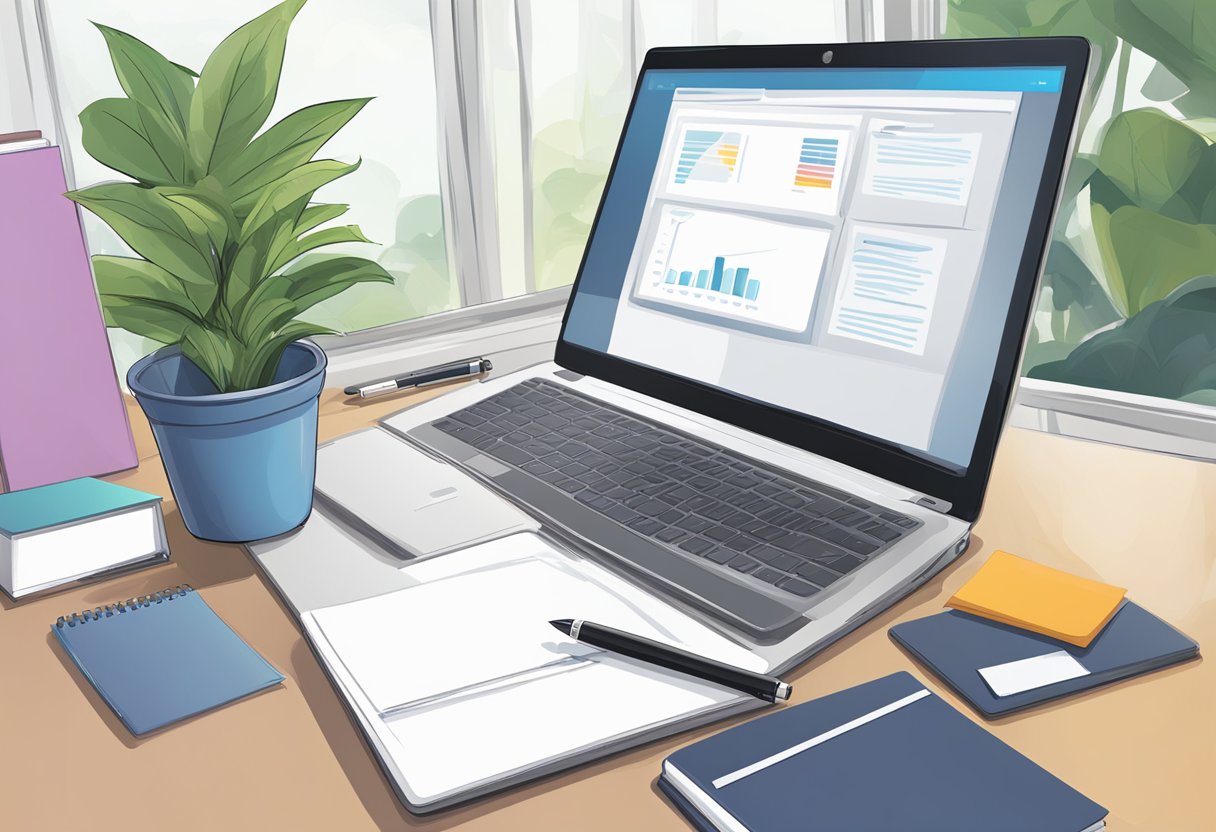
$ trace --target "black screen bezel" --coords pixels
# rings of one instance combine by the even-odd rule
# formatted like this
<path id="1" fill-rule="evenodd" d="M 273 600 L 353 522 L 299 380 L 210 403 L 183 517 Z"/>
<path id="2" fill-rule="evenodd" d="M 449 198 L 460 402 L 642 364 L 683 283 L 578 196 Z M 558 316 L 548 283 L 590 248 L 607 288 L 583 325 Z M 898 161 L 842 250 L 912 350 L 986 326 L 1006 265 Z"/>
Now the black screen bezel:
<path id="1" fill-rule="evenodd" d="M 1063 66 L 1065 71 L 1056 115 L 991 382 L 969 464 L 960 473 L 896 445 L 819 419 L 758 402 L 720 389 L 565 341 L 567 323 L 586 262 L 585 250 L 562 322 L 554 360 L 563 367 L 705 415 L 834 460 L 949 503 L 949 514 L 971 523 L 979 514 L 1004 418 L 1016 380 L 1025 333 L 1032 313 L 1039 272 L 1047 246 L 1089 55 L 1089 43 L 1079 37 L 756 46 L 661 48 L 648 51 L 629 108 L 630 117 L 648 69 L 823 69 L 825 52 L 832 51 L 830 68 L 939 68 Z M 589 238 L 593 240 L 630 123 L 627 117 Z"/>

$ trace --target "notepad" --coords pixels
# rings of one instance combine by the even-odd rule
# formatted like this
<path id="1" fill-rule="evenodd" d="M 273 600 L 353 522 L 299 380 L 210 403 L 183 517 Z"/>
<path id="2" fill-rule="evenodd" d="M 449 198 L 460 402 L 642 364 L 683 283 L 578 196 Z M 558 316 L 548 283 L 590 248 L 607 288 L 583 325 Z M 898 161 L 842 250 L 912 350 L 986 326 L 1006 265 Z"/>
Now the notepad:
<path id="1" fill-rule="evenodd" d="M 1087 647 L 1114 615 L 1126 594 L 1126 589 L 1083 578 L 1030 561 L 1002 551 L 996 551 L 974 577 L 947 602 L 947 606 L 1004 624 L 1021 628 L 1081 647 Z"/>
<path id="2" fill-rule="evenodd" d="M 795 706 L 780 709 L 687 746 L 666 758 L 658 784 L 699 829 L 720 832 L 781 832 L 816 829 L 846 832 L 885 830 L 1035 830 L 1039 832 L 1095 832 L 1103 827 L 1106 810 L 966 718 L 908 673 L 901 672 Z"/>
<path id="3" fill-rule="evenodd" d="M 285 677 L 245 643 L 189 586 L 184 586 L 59 618 L 51 629 L 75 664 L 132 734 L 139 736 L 279 684 Z"/>
<path id="4" fill-rule="evenodd" d="M 1122 604 L 1110 622 L 1086 648 L 1064 644 L 1050 637 L 952 609 L 894 626 L 889 636 L 986 717 L 994 718 L 1049 701 L 1144 674 L 1191 659 L 1199 653 L 1198 644 L 1166 622 L 1129 600 Z"/>

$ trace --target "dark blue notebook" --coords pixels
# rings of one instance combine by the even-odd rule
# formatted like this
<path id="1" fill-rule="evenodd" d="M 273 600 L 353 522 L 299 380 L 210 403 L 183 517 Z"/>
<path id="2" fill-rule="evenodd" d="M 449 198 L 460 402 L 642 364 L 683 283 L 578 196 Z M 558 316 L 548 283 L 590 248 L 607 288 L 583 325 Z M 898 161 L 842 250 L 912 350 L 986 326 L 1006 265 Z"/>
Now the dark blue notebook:
<path id="1" fill-rule="evenodd" d="M 1198 644 L 1141 607 L 1128 600 L 1086 649 L 956 610 L 952 610 L 898 625 L 890 629 L 890 636 L 981 713 L 992 719 L 1030 706 L 1158 669 L 1196 656 Z M 996 696 L 980 674 L 979 669 L 1040 656 L 1058 651 L 1069 653 L 1089 674 L 1006 696 Z"/>
<path id="2" fill-rule="evenodd" d="M 60 618 L 51 629 L 73 661 L 127 728 L 138 736 L 265 689 L 283 681 L 284 677 L 254 651 L 187 585 L 175 589 Z"/>
<path id="3" fill-rule="evenodd" d="M 660 785 L 700 830 L 746 829 L 755 832 L 820 829 L 844 832 L 883 830 L 984 830 L 988 832 L 1081 832 L 1100 828 L 1107 811 L 996 738 L 929 691 L 910 674 L 901 672 L 813 701 L 774 712 L 679 750 L 666 759 Z"/>

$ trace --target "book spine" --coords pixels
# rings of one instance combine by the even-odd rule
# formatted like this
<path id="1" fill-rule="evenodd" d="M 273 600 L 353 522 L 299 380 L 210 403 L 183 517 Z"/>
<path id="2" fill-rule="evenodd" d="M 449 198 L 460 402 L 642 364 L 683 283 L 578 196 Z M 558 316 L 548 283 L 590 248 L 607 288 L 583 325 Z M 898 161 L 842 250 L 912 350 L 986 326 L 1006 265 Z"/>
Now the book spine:
<path id="1" fill-rule="evenodd" d="M 119 614 L 130 612 L 139 608 L 174 600 L 194 591 L 188 584 L 183 584 L 157 592 L 132 598 L 109 605 L 97 607 L 91 610 L 85 610 L 58 617 L 55 624 L 56 628 L 73 627 Z"/>

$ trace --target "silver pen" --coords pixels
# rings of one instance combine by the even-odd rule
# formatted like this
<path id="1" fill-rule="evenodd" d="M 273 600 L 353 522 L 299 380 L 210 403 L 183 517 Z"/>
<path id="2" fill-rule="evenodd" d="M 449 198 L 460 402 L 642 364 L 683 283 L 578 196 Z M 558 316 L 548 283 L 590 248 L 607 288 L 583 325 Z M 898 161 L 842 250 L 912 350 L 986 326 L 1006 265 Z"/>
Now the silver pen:
<path id="1" fill-rule="evenodd" d="M 490 360 L 483 358 L 472 358 L 419 370 L 398 378 L 347 387 L 344 394 L 366 398 L 409 388 L 418 388 L 442 382 L 488 373 L 493 368 Z"/>

